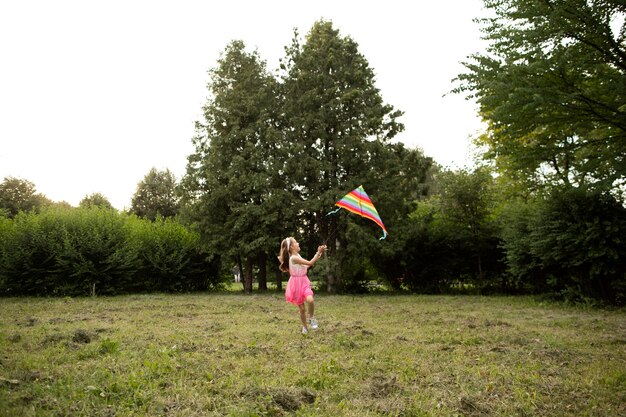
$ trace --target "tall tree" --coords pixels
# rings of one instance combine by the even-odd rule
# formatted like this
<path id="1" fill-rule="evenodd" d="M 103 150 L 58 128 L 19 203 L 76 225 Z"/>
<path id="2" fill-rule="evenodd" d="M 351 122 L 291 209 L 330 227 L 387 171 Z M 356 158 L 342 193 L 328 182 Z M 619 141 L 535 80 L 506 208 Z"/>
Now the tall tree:
<path id="1" fill-rule="evenodd" d="M 281 152 L 279 139 L 280 133 L 276 125 L 276 80 L 267 72 L 265 63 L 256 52 L 246 52 L 244 42 L 234 40 L 226 48 L 214 69 L 210 70 L 210 81 L 208 86 L 211 96 L 204 108 L 204 120 L 197 123 L 197 134 L 193 141 L 196 151 L 190 156 L 183 184 L 185 192 L 184 202 L 193 206 L 192 217 L 205 237 L 213 252 L 217 252 L 238 265 L 243 273 L 244 290 L 249 293 L 252 289 L 253 267 L 267 258 L 266 253 L 274 253 L 280 241 L 280 225 L 288 217 L 281 215 L 284 206 L 288 206 L 283 184 L 277 172 L 276 163 Z M 260 270 L 265 271 L 262 264 Z"/>
<path id="2" fill-rule="evenodd" d="M 378 145 L 388 143 L 404 126 L 396 120 L 403 114 L 383 102 L 379 89 L 375 85 L 375 75 L 364 56 L 359 52 L 357 43 L 349 37 L 342 37 L 330 22 L 321 20 L 314 24 L 302 45 L 297 32 L 290 46 L 286 47 L 286 56 L 282 63 L 282 98 L 285 133 L 289 148 L 289 158 L 285 166 L 285 175 L 288 189 L 295 199 L 298 217 L 293 219 L 294 230 L 300 234 L 307 252 L 312 253 L 320 240 L 329 238 L 336 229 L 338 238 L 328 241 L 331 254 L 337 250 L 336 243 L 341 237 L 341 230 L 337 224 L 338 218 L 324 216 L 336 200 L 358 185 L 365 184 L 369 191 L 375 193 L 379 190 L 375 182 L 367 183 L 370 171 L 376 171 L 378 167 L 374 165 L 373 151 Z M 332 269 L 328 275 L 328 291 L 334 291 L 341 285 Z"/>
<path id="3" fill-rule="evenodd" d="M 488 147 L 487 157 L 494 158 L 500 171 L 519 177 L 537 186 L 565 184 L 576 186 L 593 186 L 600 189 L 617 189 L 626 182 L 626 4 L 620 0 L 485 0 L 485 6 L 491 17 L 479 19 L 484 35 L 489 44 L 486 53 L 473 55 L 465 65 L 469 72 L 459 75 L 460 85 L 456 92 L 466 91 L 478 100 L 482 117 L 488 122 L 488 130 L 477 140 Z"/>
<path id="4" fill-rule="evenodd" d="M 0 185 L 0 210 L 5 212 L 7 216 L 13 218 L 19 211 L 25 211 L 38 210 L 44 205 L 51 203 L 45 196 L 36 192 L 36 187 L 31 181 L 13 177 L 6 177 Z"/>
<path id="5" fill-rule="evenodd" d="M 176 192 L 177 182 L 175 177 L 169 169 L 162 171 L 152 168 L 140 183 L 138 183 L 136 191 L 132 198 L 130 212 L 153 221 L 159 216 L 165 218 L 174 216 L 178 214 L 179 204 L 179 197 Z"/>

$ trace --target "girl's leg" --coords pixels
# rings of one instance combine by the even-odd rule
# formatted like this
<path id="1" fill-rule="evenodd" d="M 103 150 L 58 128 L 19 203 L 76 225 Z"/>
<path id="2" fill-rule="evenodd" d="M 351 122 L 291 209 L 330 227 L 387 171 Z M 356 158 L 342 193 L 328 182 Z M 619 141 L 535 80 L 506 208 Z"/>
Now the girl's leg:
<path id="1" fill-rule="evenodd" d="M 314 318 L 314 299 L 312 295 L 310 295 L 306 297 L 306 301 L 308 305 L 309 315 L 310 318 Z"/>
<path id="2" fill-rule="evenodd" d="M 303 304 L 298 305 L 300 317 L 303 327 L 307 328 L 307 325 L 305 307 L 304 302 Z"/>

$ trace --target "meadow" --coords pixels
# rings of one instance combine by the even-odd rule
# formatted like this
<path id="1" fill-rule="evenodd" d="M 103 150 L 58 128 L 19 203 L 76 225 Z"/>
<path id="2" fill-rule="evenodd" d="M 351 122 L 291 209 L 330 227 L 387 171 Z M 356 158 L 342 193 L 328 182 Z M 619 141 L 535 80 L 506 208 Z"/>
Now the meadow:
<path id="1" fill-rule="evenodd" d="M 393 295 L 343 296 L 317 295 L 316 306 L 320 329 L 301 336 L 296 308 L 286 304 L 281 293 L 246 295 L 231 292 L 181 295 L 159 294 L 88 298 L 0 298 L 0 416 L 481 416 L 626 416 L 626 311 L 562 306 L 525 297 L 437 296 Z"/>

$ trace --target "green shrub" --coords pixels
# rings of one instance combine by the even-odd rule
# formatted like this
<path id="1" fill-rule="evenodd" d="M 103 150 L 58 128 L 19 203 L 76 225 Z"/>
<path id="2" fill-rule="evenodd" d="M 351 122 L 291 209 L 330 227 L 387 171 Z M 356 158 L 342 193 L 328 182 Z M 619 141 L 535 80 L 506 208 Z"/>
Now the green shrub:
<path id="1" fill-rule="evenodd" d="M 500 230 L 507 268 L 507 274 L 510 278 L 511 286 L 515 291 L 523 293 L 544 293 L 550 290 L 547 280 L 548 271 L 543 266 L 541 259 L 532 251 L 533 241 L 533 231 L 538 221 L 539 210 L 540 206 L 538 201 L 525 202 L 521 201 L 515 201 L 503 208 L 499 218 L 501 226 Z"/>
<path id="2" fill-rule="evenodd" d="M 57 289 L 60 293 L 72 295 L 103 294 L 109 295 L 127 292 L 140 265 L 137 252 L 137 245 L 133 243 L 131 231 L 126 215 L 113 210 L 95 207 L 57 212 L 63 219 L 65 231 L 62 248 L 57 257 L 57 272 L 60 285 Z"/>
<path id="3" fill-rule="evenodd" d="M 554 190 L 545 200 L 540 200 L 515 208 L 509 209 L 503 229 L 503 240 L 510 273 L 518 283 L 536 292 L 550 291 L 568 301 L 586 301 L 593 299 L 614 304 L 626 304 L 626 266 L 623 261 L 626 257 L 626 208 L 610 194 L 571 188 Z"/>
<path id="4" fill-rule="evenodd" d="M 2 278 L 2 292 L 11 294 L 40 295 L 53 293 L 58 285 L 56 281 L 58 266 L 56 260 L 61 248 L 65 232 L 62 224 L 52 211 L 45 211 L 40 214 L 32 212 L 19 212 L 9 225 L 4 219 L 2 229 L 2 252 L 0 269 Z"/>
<path id="5" fill-rule="evenodd" d="M 152 291 L 179 292 L 203 290 L 209 289 L 217 284 L 217 266 L 208 261 L 208 256 L 200 248 L 200 236 L 174 220 L 159 218 L 153 222 L 135 218 L 133 229 L 139 245 L 139 255 L 142 265 L 138 278 L 145 290 Z"/>
<path id="6" fill-rule="evenodd" d="M 219 285 L 217 260 L 210 261 L 211 257 L 202 251 L 198 235 L 177 222 L 172 220 L 152 222 L 109 209 L 93 207 L 73 209 L 51 208 L 38 213 L 19 213 L 13 220 L 0 216 L 0 293 L 10 295 L 109 295 L 133 292 L 165 291 L 170 292 L 205 290 Z"/>
<path id="7" fill-rule="evenodd" d="M 12 236 L 13 232 L 13 223 L 0 209 L 0 293 L 6 286 L 6 272 L 3 268 L 6 262 L 6 258 L 9 254 L 10 240 Z"/>
<path id="8" fill-rule="evenodd" d="M 626 208 L 608 193 L 588 192 L 581 188 L 555 191 L 546 202 L 533 231 L 533 242 L 532 251 L 542 260 L 544 267 L 553 272 L 555 289 L 582 298 L 588 297 L 622 305 L 626 302 L 626 293 L 623 292 L 626 275 L 626 238 Z"/>

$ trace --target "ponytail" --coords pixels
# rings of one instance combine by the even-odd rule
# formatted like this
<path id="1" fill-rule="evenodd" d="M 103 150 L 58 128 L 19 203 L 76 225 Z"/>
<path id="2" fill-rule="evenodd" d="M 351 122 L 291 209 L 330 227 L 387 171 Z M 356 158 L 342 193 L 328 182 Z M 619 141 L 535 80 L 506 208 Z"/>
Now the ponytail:
<path id="1" fill-rule="evenodd" d="M 289 249 L 290 243 L 290 237 L 284 239 L 281 243 L 280 251 L 278 257 L 279 265 L 279 269 L 283 272 L 289 272 L 289 261 L 290 253 Z"/>

